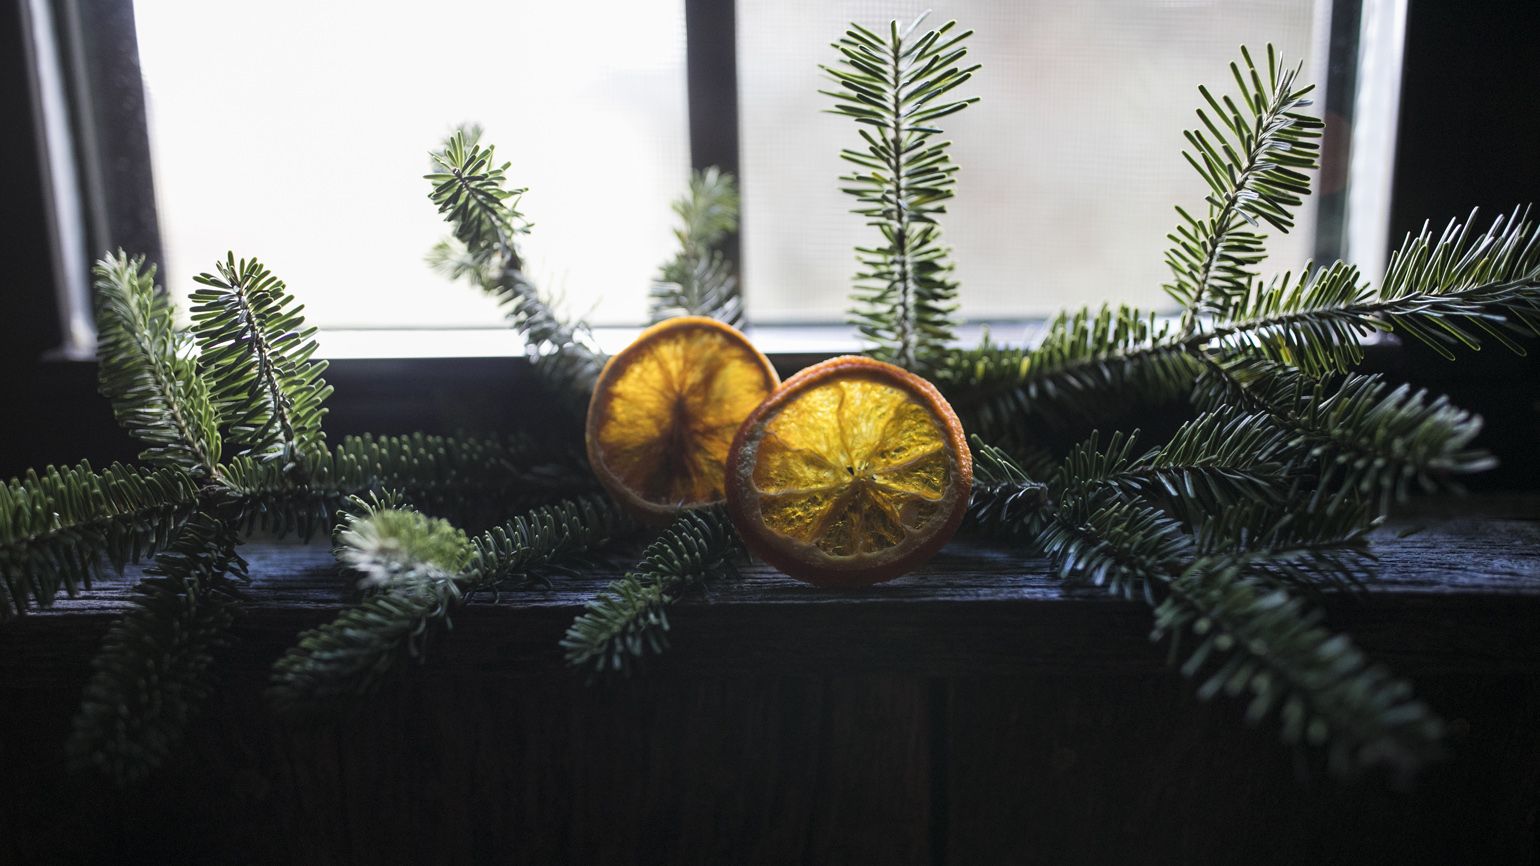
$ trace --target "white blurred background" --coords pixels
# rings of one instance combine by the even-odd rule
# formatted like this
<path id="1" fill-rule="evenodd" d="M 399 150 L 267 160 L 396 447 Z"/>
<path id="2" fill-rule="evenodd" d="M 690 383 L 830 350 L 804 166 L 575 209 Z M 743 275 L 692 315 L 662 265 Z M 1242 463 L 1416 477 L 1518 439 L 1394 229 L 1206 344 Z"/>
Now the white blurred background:
<path id="1" fill-rule="evenodd" d="M 412 6 L 288 0 L 235 4 L 139 0 L 135 2 L 169 287 L 183 292 L 227 250 L 262 257 L 305 303 L 312 322 L 326 328 L 448 328 L 498 325 L 494 305 L 466 287 L 446 285 L 422 261 L 444 227 L 426 198 L 427 151 L 458 122 L 480 121 L 515 183 L 531 188 L 521 207 L 536 227 L 524 243 L 534 277 L 561 295 L 568 311 L 611 326 L 643 321 L 649 281 L 672 248 L 670 204 L 689 174 L 683 16 L 681 0 L 567 4 L 454 0 Z M 1313 0 L 1002 2 L 934 2 L 933 25 L 953 17 L 974 30 L 969 60 L 985 67 L 960 93 L 983 101 L 944 123 L 962 171 L 945 229 L 963 287 L 963 313 L 974 318 L 1034 317 L 1071 305 L 1113 300 L 1165 307 L 1163 253 L 1177 203 L 1199 209 L 1204 189 L 1180 155 L 1201 82 L 1223 87 L 1242 42 L 1260 50 L 1270 39 L 1315 82 L 1325 79 L 1315 48 L 1325 22 Z M 864 0 L 821 2 L 740 2 L 738 37 L 744 217 L 743 262 L 749 312 L 759 322 L 839 321 L 854 263 L 851 247 L 873 238 L 837 189 L 838 149 L 858 143 L 852 124 L 827 113 L 818 64 L 832 62 L 831 43 L 852 19 L 875 28 L 924 7 Z M 1294 234 L 1274 244 L 1278 269 L 1297 267 L 1309 253 L 1314 219 L 1308 208 Z"/>

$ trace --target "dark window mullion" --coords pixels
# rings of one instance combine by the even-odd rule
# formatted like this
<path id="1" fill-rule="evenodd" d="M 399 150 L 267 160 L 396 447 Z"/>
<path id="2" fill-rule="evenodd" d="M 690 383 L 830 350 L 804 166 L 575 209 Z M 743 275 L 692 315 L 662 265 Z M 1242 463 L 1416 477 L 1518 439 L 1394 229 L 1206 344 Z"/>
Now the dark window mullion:
<path id="1" fill-rule="evenodd" d="M 149 261 L 164 265 L 154 190 L 143 81 L 139 58 L 133 4 L 119 0 L 64 0 L 60 5 L 60 39 L 68 63 L 73 102 L 73 123 L 78 143 L 83 193 L 87 205 L 90 251 L 92 258 L 118 246 L 133 254 L 144 254 Z"/>
<path id="2" fill-rule="evenodd" d="M 734 175 L 743 189 L 739 162 L 739 132 L 736 51 L 736 3 L 732 0 L 685 0 L 689 137 L 692 168 L 699 169 L 715 166 Z M 735 266 L 741 265 L 741 246 L 738 234 L 727 241 L 725 254 Z M 744 291 L 741 267 L 737 267 L 740 292 Z M 740 215 L 740 236 L 743 229 Z"/>

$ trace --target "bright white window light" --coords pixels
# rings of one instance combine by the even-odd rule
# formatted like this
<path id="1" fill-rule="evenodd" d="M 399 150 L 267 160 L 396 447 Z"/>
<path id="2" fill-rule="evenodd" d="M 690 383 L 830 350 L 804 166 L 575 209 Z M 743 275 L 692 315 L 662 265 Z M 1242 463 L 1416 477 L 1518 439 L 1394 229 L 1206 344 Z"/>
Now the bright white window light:
<path id="1" fill-rule="evenodd" d="M 458 122 L 480 121 L 515 184 L 530 187 L 522 208 L 537 227 L 523 244 L 538 283 L 563 295 L 566 309 L 600 324 L 642 321 L 650 278 L 673 250 L 671 201 L 688 183 L 688 154 L 683 5 L 681 0 L 638 0 L 600 6 L 523 1 L 439 0 L 431 4 L 360 4 L 285 0 L 240 4 L 139 0 L 135 5 L 168 286 L 182 293 L 227 250 L 264 259 L 306 305 L 310 321 L 325 328 L 435 328 L 498 325 L 501 319 L 492 302 L 467 287 L 448 284 L 424 265 L 423 254 L 447 229 L 427 199 L 428 151 Z"/>
<path id="2" fill-rule="evenodd" d="M 1327 28 L 1326 3 L 1295 0 L 1173 0 L 1143 3 L 1104 0 L 1089 2 L 928 2 L 922 6 L 865 1 L 739 3 L 739 76 L 741 91 L 745 287 L 755 321 L 838 319 L 846 306 L 845 293 L 855 269 L 852 246 L 873 243 L 876 231 L 863 225 L 836 180 L 851 167 L 838 158 L 839 148 L 860 146 L 854 123 L 824 112 L 831 104 L 818 64 L 834 61 L 833 42 L 852 20 L 879 29 L 930 5 L 932 27 L 951 19 L 974 31 L 967 60 L 984 68 L 955 94 L 981 96 L 981 102 L 941 122 L 959 168 L 957 194 L 943 222 L 944 238 L 953 245 L 964 315 L 974 319 L 1042 316 L 1062 308 L 1111 301 L 1168 309 L 1173 304 L 1159 287 L 1171 277 L 1162 259 L 1178 203 L 1198 214 L 1207 188 L 1182 158 L 1183 129 L 1194 125 L 1198 83 L 1233 89 L 1227 66 L 1246 43 L 1262 63 L 1265 44 L 1272 41 L 1291 62 L 1305 62 L 1304 80 L 1324 84 L 1324 66 L 1316 49 Z M 1314 210 L 1308 201 L 1292 234 L 1271 244 L 1277 269 L 1297 269 L 1313 250 Z"/>

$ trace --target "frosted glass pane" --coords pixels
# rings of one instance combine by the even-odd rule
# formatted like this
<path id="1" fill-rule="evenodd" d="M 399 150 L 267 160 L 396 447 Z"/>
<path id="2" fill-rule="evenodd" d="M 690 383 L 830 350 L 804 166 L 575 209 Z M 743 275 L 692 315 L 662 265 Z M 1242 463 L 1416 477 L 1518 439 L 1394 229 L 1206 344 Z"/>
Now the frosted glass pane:
<path id="1" fill-rule="evenodd" d="M 682 0 L 637 0 L 596 9 L 584 4 L 439 0 L 431 4 L 366 4 L 276 0 L 259 3 L 208 3 L 141 0 L 135 2 L 168 284 L 181 292 L 228 249 L 262 258 L 306 304 L 312 323 L 333 327 L 443 327 L 496 324 L 500 318 L 492 303 L 466 287 L 448 285 L 423 265 L 423 254 L 446 230 L 427 198 L 428 151 L 458 122 L 480 121 L 516 185 L 530 187 L 522 208 L 537 226 L 525 244 L 531 272 L 542 285 L 564 293 L 567 307 L 600 323 L 642 321 L 650 278 L 672 249 L 670 201 L 685 187 L 689 170 Z"/>
<path id="2" fill-rule="evenodd" d="M 1260 49 L 1270 40 L 1293 60 L 1304 59 L 1308 80 L 1322 81 L 1312 66 L 1317 13 L 1313 2 L 1242 1 L 1134 2 L 1000 2 L 934 2 L 930 25 L 952 18 L 975 31 L 968 59 L 984 67 L 958 94 L 982 96 L 981 102 L 942 122 L 960 169 L 957 196 L 944 223 L 945 237 L 953 244 L 965 315 L 975 318 L 1036 316 L 1068 306 L 1112 300 L 1165 308 L 1163 251 L 1176 220 L 1172 205 L 1200 208 L 1206 188 L 1181 157 L 1183 128 L 1194 124 L 1198 83 L 1224 86 L 1241 43 Z M 738 24 L 744 189 L 744 269 L 750 311 L 760 322 L 839 318 L 855 265 L 851 247 L 874 239 L 838 188 L 839 148 L 860 145 L 853 123 L 821 111 L 830 105 L 818 64 L 833 62 L 832 43 L 851 20 L 876 28 L 913 13 L 903 4 L 838 0 L 831 2 L 740 3 Z M 1298 267 L 1312 250 L 1313 213 L 1307 206 L 1294 233 L 1272 245 L 1279 270 Z"/>

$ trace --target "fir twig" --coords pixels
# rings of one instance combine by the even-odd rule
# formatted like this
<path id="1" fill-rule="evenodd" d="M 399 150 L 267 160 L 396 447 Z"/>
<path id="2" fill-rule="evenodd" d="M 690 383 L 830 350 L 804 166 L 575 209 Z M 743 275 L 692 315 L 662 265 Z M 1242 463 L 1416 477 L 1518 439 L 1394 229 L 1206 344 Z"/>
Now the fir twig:
<path id="1" fill-rule="evenodd" d="M 345 516 L 336 538 L 340 563 L 362 576 L 361 586 L 373 593 L 329 623 L 308 632 L 275 664 L 269 696 L 274 708 L 286 714 L 303 714 L 337 707 L 339 701 L 371 694 L 404 658 L 424 659 L 428 645 L 450 626 L 452 613 L 468 594 L 509 583 L 538 581 L 585 566 L 631 525 L 611 504 L 594 498 L 539 508 L 469 540 L 446 522 L 411 511 L 382 509 Z"/>
<path id="2" fill-rule="evenodd" d="M 468 526 L 485 526 L 489 515 L 499 518 L 512 510 L 551 502 L 597 486 L 582 455 L 574 449 L 521 436 L 454 437 L 415 435 L 346 437 L 330 453 L 312 460 L 306 484 L 295 486 L 277 467 L 248 459 L 236 459 L 225 466 L 225 488 L 239 506 L 239 523 L 282 534 L 296 532 L 304 537 L 330 527 L 335 511 L 348 497 L 393 490 L 421 511 L 448 516 Z"/>
<path id="3" fill-rule="evenodd" d="M 1203 511 L 1218 511 L 1245 502 L 1277 502 L 1291 483 L 1289 437 L 1266 415 L 1210 411 L 1184 424 L 1164 445 L 1137 456 L 1134 449 L 1137 435 L 1112 434 L 1105 449 L 1100 448 L 1096 434 L 1072 450 L 1050 483 L 1058 489 L 1073 488 L 1084 493 L 1101 487 L 1125 496 L 1153 497 L 1194 506 Z"/>
<path id="4" fill-rule="evenodd" d="M 452 228 L 459 247 L 440 247 L 429 257 L 453 276 L 469 276 L 477 280 L 481 289 L 499 300 L 510 323 L 523 332 L 536 368 L 575 417 L 579 417 L 604 360 L 583 325 L 570 323 L 559 316 L 525 273 L 516 237 L 529 231 L 529 225 L 516 206 L 524 190 L 508 188 L 506 177 L 507 163 L 496 164 L 493 147 L 480 145 L 470 130 L 460 129 L 450 136 L 442 148 L 430 154 L 437 170 L 425 176 L 434 186 L 429 197 Z"/>
<path id="5" fill-rule="evenodd" d="M 950 142 L 933 142 L 937 122 L 977 101 L 976 97 L 954 100 L 943 98 L 970 79 L 977 66 L 960 67 L 971 31 L 954 33 L 955 22 L 918 34 L 924 13 L 903 29 L 893 20 L 885 37 L 854 24 L 833 47 L 840 53 L 839 65 L 821 67 L 838 89 L 822 92 L 836 101 L 832 111 L 857 121 L 864 148 L 841 150 L 841 156 L 857 168 L 841 180 L 858 205 L 854 210 L 881 232 L 880 244 L 856 249 L 862 268 L 856 278 L 850 319 L 871 345 L 870 354 L 914 371 L 927 371 L 952 337 L 957 285 L 953 279 L 948 247 L 941 244 L 938 219 L 952 195 L 956 171 L 949 154 Z"/>
<path id="6" fill-rule="evenodd" d="M 1280 525 L 1266 508 L 1246 507 L 1192 537 L 1175 518 L 1139 501 L 1120 499 L 1099 486 L 1084 496 L 1073 486 L 1044 493 L 1032 489 L 1033 507 L 1014 511 L 995 509 L 992 520 L 1023 520 L 1063 577 L 1098 584 L 1125 596 L 1145 599 L 1156 608 L 1155 639 L 1172 638 L 1173 659 L 1182 657 L 1179 637 L 1193 641 L 1180 668 L 1190 678 L 1207 672 L 1198 689 L 1199 698 L 1248 695 L 1247 719 L 1254 723 L 1276 712 L 1286 743 L 1325 747 L 1332 771 L 1346 775 L 1377 765 L 1407 774 L 1438 754 L 1443 725 L 1427 706 L 1411 697 L 1410 685 L 1371 663 L 1345 636 L 1332 634 L 1321 625 L 1321 615 L 1285 589 L 1291 581 L 1337 585 L 1354 582 L 1367 572 L 1362 511 L 1345 510 Z M 1004 453 L 975 440 L 975 471 L 995 503 L 1013 486 L 1026 495 L 1031 481 Z"/>
<path id="7" fill-rule="evenodd" d="M 1540 230 L 1518 209 L 1507 217 L 1498 217 L 1484 233 L 1473 228 L 1475 213 L 1465 222 L 1452 221 L 1436 239 L 1428 228 L 1407 237 L 1395 252 L 1377 291 L 1360 280 L 1355 269 L 1339 264 L 1326 269 L 1306 270 L 1292 284 L 1288 277 L 1264 289 L 1259 287 L 1236 307 L 1229 321 L 1188 340 L 1190 349 L 1210 348 L 1229 353 L 1245 350 L 1317 375 L 1348 370 L 1361 359 L 1360 337 L 1378 331 L 1398 331 L 1422 341 L 1450 360 L 1458 349 L 1478 349 L 1486 338 L 1522 355 L 1525 351 L 1516 338 L 1540 334 Z"/>
<path id="8" fill-rule="evenodd" d="M 731 174 L 710 167 L 692 173 L 687 194 L 674 202 L 673 207 L 681 222 L 674 232 L 679 248 L 674 257 L 664 265 L 651 291 L 651 321 L 657 322 L 672 316 L 687 315 L 710 316 L 735 327 L 743 325 L 743 312 L 736 275 L 721 249 L 726 237 L 737 229 L 739 204 L 736 184 Z"/>
<path id="9" fill-rule="evenodd" d="M 230 579 L 246 580 L 246 564 L 235 551 L 239 539 L 217 518 L 201 513 L 188 520 L 172 546 L 157 556 L 148 578 L 139 584 L 135 606 L 111 627 L 96 658 L 67 749 L 74 767 L 96 767 L 122 785 L 139 779 L 166 761 L 211 689 L 212 652 L 224 641 L 235 607 Z"/>
<path id="10" fill-rule="evenodd" d="M 1177 635 L 1186 635 L 1193 643 L 1180 670 L 1191 679 L 1204 675 L 1197 692 L 1200 701 L 1222 694 L 1247 698 L 1246 720 L 1253 724 L 1276 712 L 1284 742 L 1325 748 L 1330 770 L 1343 777 L 1379 765 L 1405 777 L 1441 754 L 1444 725 L 1425 703 L 1413 697 L 1411 684 L 1370 661 L 1346 636 L 1332 633 L 1322 625 L 1323 615 L 1283 589 L 1248 579 L 1245 560 L 1200 560 L 1169 584 L 1169 593 L 1156 611 L 1152 639 L 1173 638 L 1173 654 L 1178 653 Z"/>
<path id="11" fill-rule="evenodd" d="M 116 464 L 99 474 L 83 463 L 71 468 L 48 467 L 41 475 L 35 472 L 0 486 L 0 621 L 25 612 L 29 605 L 47 607 L 61 589 L 73 597 L 81 587 L 88 587 L 108 562 L 118 568 L 166 546 L 199 503 L 196 479 L 178 467 L 145 472 Z"/>
<path id="12" fill-rule="evenodd" d="M 638 565 L 595 597 L 568 630 L 561 643 L 569 666 L 590 668 L 593 672 L 626 671 L 644 655 L 662 653 L 668 646 L 668 606 L 690 592 L 734 573 L 734 560 L 741 551 L 741 542 L 722 509 L 687 511 L 646 548 Z"/>
<path id="13" fill-rule="evenodd" d="M 130 257 L 120 250 L 95 264 L 94 301 L 98 336 L 99 390 L 112 401 L 117 421 L 128 433 L 148 445 L 139 458 L 149 464 L 180 467 L 202 480 L 217 476 L 221 451 L 219 421 L 203 378 L 199 374 L 188 336 L 175 326 L 172 302 L 154 285 L 155 267 L 145 265 L 144 256 Z"/>
<path id="14" fill-rule="evenodd" d="M 1402 242 L 1377 290 L 1352 267 L 1340 263 L 1324 268 L 1305 267 L 1299 275 L 1253 285 L 1236 299 L 1224 320 L 1185 335 L 1169 333 L 1151 316 L 1124 310 L 1065 314 L 1056 319 L 1038 350 L 990 346 L 948 352 L 936 380 L 975 431 L 1007 442 L 1035 423 L 1053 428 L 1102 418 L 1118 400 L 1170 398 L 1188 389 L 1213 358 L 1266 359 L 1314 377 L 1350 370 L 1362 360 L 1361 338 L 1370 333 L 1399 331 L 1419 339 L 1451 359 L 1457 349 L 1477 349 L 1488 339 L 1522 355 L 1524 348 L 1517 338 L 1540 334 L 1540 230 L 1519 210 L 1478 233 L 1470 222 L 1453 222 L 1437 237 L 1426 229 Z"/>
<path id="15" fill-rule="evenodd" d="M 1203 127 L 1185 132 L 1192 149 L 1183 155 L 1210 188 L 1206 215 L 1201 220 L 1178 207 L 1182 223 L 1170 237 L 1174 246 L 1166 255 L 1174 280 L 1164 288 L 1185 310 L 1183 334 L 1196 332 L 1200 314 L 1226 315 L 1249 292 L 1257 264 L 1264 258 L 1264 236 L 1256 227 L 1262 222 L 1283 233 L 1293 227 L 1292 211 L 1310 191 L 1308 172 L 1317 168 L 1322 121 L 1301 113 L 1313 87 L 1295 85 L 1301 67 L 1285 68 L 1272 45 L 1267 46 L 1265 70 L 1257 68 L 1248 48 L 1241 48 L 1242 63 L 1229 66 L 1237 88 L 1236 95 L 1217 98 L 1205 87 L 1198 88 L 1207 106 L 1196 113 Z"/>
<path id="16" fill-rule="evenodd" d="M 315 327 L 306 327 L 301 311 L 283 283 L 256 259 L 236 260 L 232 252 L 224 262 L 216 262 L 217 276 L 206 273 L 194 277 L 204 288 L 193 292 L 191 313 L 200 350 L 199 365 L 207 375 L 214 404 L 219 409 L 228 438 L 259 459 L 276 461 L 295 477 L 303 477 L 304 461 L 325 449 L 321 423 L 326 410 L 322 404 L 333 390 L 320 378 L 327 362 L 313 359 Z"/>
<path id="17" fill-rule="evenodd" d="M 1126 307 L 1105 307 L 1061 314 L 1050 323 L 1039 346 L 1031 350 L 993 345 L 987 339 L 978 349 L 946 351 L 933 378 L 963 418 L 966 428 L 1017 448 L 1061 430 L 1094 423 L 1130 405 L 1162 404 L 1186 395 L 1200 367 L 1154 314 Z"/>

